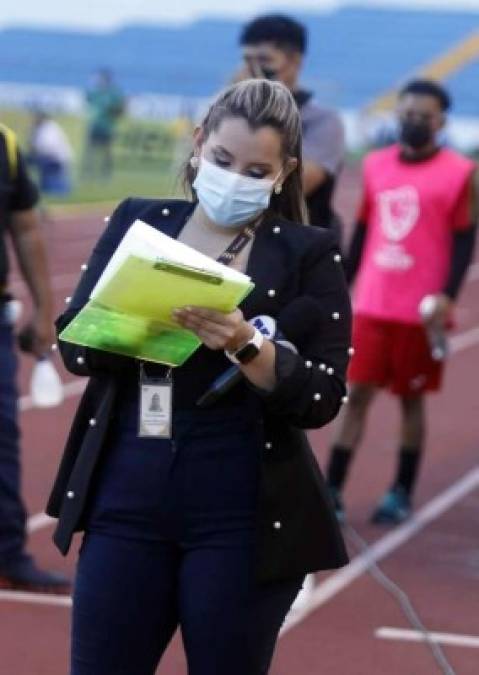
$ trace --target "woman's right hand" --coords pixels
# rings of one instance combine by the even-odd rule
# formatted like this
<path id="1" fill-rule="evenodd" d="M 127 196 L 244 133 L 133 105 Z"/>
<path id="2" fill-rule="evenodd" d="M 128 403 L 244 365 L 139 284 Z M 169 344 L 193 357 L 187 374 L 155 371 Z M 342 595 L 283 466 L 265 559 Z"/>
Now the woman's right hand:
<path id="1" fill-rule="evenodd" d="M 195 333 L 205 346 L 213 350 L 222 350 L 235 351 L 248 342 L 254 332 L 253 327 L 245 321 L 241 310 L 237 309 L 233 312 L 227 314 L 201 307 L 186 307 L 175 310 L 173 314 L 174 319 L 183 327 Z"/>

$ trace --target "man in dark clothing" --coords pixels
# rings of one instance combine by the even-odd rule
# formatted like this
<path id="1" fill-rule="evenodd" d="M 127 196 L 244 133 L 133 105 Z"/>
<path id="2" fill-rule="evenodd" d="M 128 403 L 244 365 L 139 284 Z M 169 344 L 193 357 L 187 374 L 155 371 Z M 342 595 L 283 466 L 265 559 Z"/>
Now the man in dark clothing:
<path id="1" fill-rule="evenodd" d="M 33 317 L 26 329 L 30 335 L 32 352 L 39 357 L 49 350 L 53 340 L 52 311 L 52 299 L 48 281 L 45 250 L 41 239 L 37 216 L 34 208 L 38 199 L 37 191 L 27 174 L 23 159 L 17 147 L 15 135 L 8 129 L 0 125 L 0 588 L 9 588 L 48 592 L 58 592 L 68 589 L 68 580 L 61 575 L 40 570 L 25 550 L 26 536 L 26 512 L 20 493 L 19 431 L 17 417 L 17 393 L 15 383 L 17 361 L 15 354 L 10 297 L 7 292 L 8 262 L 6 244 L 6 234 L 10 236 L 24 280 L 29 289 L 34 307 Z"/>
<path id="2" fill-rule="evenodd" d="M 256 18 L 244 27 L 240 37 L 240 42 L 243 51 L 244 67 L 239 77 L 262 77 L 279 80 L 291 90 L 301 113 L 303 137 L 303 181 L 311 224 L 339 228 L 339 221 L 332 208 L 332 200 L 336 179 L 344 159 L 344 132 L 342 123 L 339 117 L 334 111 L 322 108 L 314 101 L 312 93 L 301 88 L 298 83 L 299 76 L 307 46 L 307 35 L 304 26 L 292 19 L 282 15 L 267 15 Z"/>

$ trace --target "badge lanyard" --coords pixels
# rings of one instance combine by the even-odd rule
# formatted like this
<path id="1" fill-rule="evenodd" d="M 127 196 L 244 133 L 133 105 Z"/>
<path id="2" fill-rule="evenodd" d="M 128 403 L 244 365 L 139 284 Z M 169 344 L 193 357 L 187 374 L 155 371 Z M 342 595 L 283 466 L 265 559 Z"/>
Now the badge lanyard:
<path id="1" fill-rule="evenodd" d="M 217 261 L 225 265 L 230 265 L 239 255 L 253 238 L 257 227 L 253 226 L 246 226 L 235 238 L 225 250 L 217 259 Z"/>
<path id="2" fill-rule="evenodd" d="M 173 387 L 172 368 L 168 369 L 165 377 L 149 377 L 145 370 L 144 361 L 139 362 L 139 386 L 140 390 L 139 403 L 138 436 L 142 438 L 170 439 L 172 435 L 173 397 Z M 252 225 L 244 228 L 217 259 L 221 264 L 229 265 L 235 260 L 253 238 L 255 234 L 256 227 Z"/>

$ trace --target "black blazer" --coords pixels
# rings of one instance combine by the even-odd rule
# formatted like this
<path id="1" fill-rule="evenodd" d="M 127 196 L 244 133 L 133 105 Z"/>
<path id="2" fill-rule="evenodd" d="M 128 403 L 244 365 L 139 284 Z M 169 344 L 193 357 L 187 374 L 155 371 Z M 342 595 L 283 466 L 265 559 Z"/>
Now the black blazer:
<path id="1" fill-rule="evenodd" d="M 262 314 L 279 317 L 279 325 L 296 299 L 302 298 L 305 311 L 293 322 L 284 320 L 283 331 L 299 349 L 298 355 L 276 343 L 276 366 L 277 384 L 273 392 L 265 393 L 246 384 L 236 387 L 227 403 L 240 405 L 247 386 L 261 402 L 264 436 L 257 529 L 257 573 L 260 580 L 277 580 L 344 565 L 348 559 L 327 489 L 303 429 L 322 427 L 335 417 L 346 393 L 345 374 L 349 357 L 351 318 L 350 302 L 334 234 L 321 228 L 300 225 L 278 219 L 268 219 L 258 229 L 251 252 L 247 271 L 255 283 L 255 289 L 241 306 L 246 318 Z M 53 539 L 61 552 L 67 554 L 74 531 L 83 529 L 82 518 L 104 444 L 116 398 L 138 367 L 134 359 L 82 347 L 60 341 L 59 346 L 66 367 L 75 374 L 91 378 L 79 405 L 47 507 L 48 514 L 59 519 Z M 68 308 L 57 320 L 58 332 L 67 325 L 86 302 L 93 287 L 128 227 L 139 218 L 171 236 L 177 236 L 192 210 L 190 201 L 127 199 L 117 208 L 93 252 Z M 183 367 L 175 370 L 175 379 L 184 377 L 183 386 L 175 386 L 175 406 L 190 408 L 215 376 L 230 366 L 223 354 L 202 347 Z M 176 391 L 186 392 L 178 404 Z"/>

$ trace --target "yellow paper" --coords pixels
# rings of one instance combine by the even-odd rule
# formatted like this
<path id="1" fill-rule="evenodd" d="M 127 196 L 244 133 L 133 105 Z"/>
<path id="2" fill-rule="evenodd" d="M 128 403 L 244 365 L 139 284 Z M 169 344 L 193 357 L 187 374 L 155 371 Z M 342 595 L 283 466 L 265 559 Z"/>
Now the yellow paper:
<path id="1" fill-rule="evenodd" d="M 212 260 L 209 269 L 202 269 L 167 257 L 168 237 L 141 222 L 140 235 L 145 232 L 154 240 L 154 235 L 161 235 L 160 239 L 163 255 L 152 259 L 152 251 L 148 250 L 148 257 L 117 250 L 92 293 L 91 299 L 60 335 L 60 339 L 77 344 L 173 366 L 182 365 L 201 344 L 199 339 L 191 332 L 179 327 L 172 318 L 173 309 L 190 305 L 205 307 L 226 313 L 233 311 L 254 286 L 248 277 L 225 267 Z M 209 259 L 189 248 L 174 242 L 176 257 L 180 257 L 183 250 L 187 253 L 182 259 L 191 262 L 196 254 L 203 265 L 209 265 Z M 131 249 L 141 250 L 132 239 L 131 232 L 136 223 L 126 235 L 119 248 L 125 243 Z M 224 269 L 230 278 L 225 278 Z"/>

